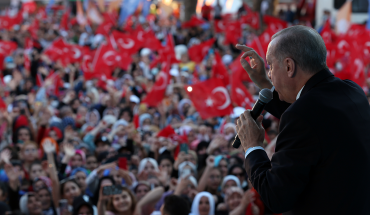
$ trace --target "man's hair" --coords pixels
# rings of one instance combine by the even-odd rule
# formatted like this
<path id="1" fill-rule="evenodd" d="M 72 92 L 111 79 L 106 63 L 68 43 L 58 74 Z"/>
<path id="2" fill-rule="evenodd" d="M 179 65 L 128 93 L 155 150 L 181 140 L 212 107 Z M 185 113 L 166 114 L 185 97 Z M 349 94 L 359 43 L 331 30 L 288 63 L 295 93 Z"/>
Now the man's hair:
<path id="1" fill-rule="evenodd" d="M 281 62 L 286 58 L 292 58 L 295 62 L 303 71 L 311 73 L 315 73 L 327 67 L 326 62 L 326 56 L 327 52 L 325 44 L 321 36 L 314 29 L 301 25 L 297 25 L 282 30 L 278 32 L 272 36 L 272 40 L 278 37 L 278 41 L 273 52 L 273 56 L 276 56 Z"/>
<path id="2" fill-rule="evenodd" d="M 190 208 L 189 204 L 184 198 L 174 195 L 170 195 L 166 197 L 165 196 L 164 202 L 163 215 L 188 215 L 190 212 Z"/>

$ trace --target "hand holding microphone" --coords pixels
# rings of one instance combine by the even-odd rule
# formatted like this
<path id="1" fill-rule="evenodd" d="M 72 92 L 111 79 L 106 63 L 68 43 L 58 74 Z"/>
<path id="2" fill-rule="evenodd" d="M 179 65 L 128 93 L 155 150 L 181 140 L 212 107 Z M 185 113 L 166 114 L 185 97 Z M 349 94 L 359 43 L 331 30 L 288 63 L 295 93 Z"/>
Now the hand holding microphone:
<path id="1" fill-rule="evenodd" d="M 273 96 L 272 91 L 269 89 L 264 89 L 260 91 L 259 95 L 259 99 L 258 99 L 250 112 L 250 114 L 253 120 L 256 121 L 256 120 L 261 114 L 267 103 L 268 103 L 272 100 Z M 237 134 L 235 137 L 235 139 L 232 145 L 235 148 L 239 148 L 239 147 L 241 144 L 240 138 Z M 240 127 L 239 122 L 237 126 L 238 127 Z M 244 119 L 239 119 L 238 122 L 242 120 Z M 246 116 L 240 116 L 241 118 Z"/>

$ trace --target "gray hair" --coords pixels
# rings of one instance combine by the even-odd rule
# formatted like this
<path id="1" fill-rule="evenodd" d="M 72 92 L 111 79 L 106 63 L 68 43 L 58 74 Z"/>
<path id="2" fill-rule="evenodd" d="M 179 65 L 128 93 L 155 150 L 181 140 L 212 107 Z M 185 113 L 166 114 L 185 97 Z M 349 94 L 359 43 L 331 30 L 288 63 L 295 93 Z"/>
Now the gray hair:
<path id="1" fill-rule="evenodd" d="M 282 30 L 278 32 L 272 36 L 272 40 L 278 37 L 278 41 L 273 51 L 273 55 L 281 61 L 288 57 L 294 59 L 295 62 L 303 71 L 311 73 L 315 73 L 327 67 L 326 62 L 326 56 L 327 52 L 325 44 L 322 38 L 318 32 L 311 28 L 301 25 L 297 25 Z"/>

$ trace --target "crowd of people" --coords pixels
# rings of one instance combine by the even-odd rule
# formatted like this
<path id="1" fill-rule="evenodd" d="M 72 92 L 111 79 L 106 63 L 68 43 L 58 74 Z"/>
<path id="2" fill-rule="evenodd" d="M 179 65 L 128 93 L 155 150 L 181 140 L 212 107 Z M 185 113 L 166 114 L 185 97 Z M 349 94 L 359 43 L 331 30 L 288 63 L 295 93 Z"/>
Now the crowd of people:
<path id="1" fill-rule="evenodd" d="M 272 214 L 263 204 L 258 194 L 249 181 L 244 168 L 244 149 L 234 149 L 231 145 L 236 133 L 236 120 L 246 108 L 234 106 L 231 114 L 203 119 L 187 93 L 185 86 L 211 79 L 216 52 L 220 54 L 222 63 L 231 75 L 230 65 L 240 53 L 232 44 L 224 44 L 225 34 L 216 32 L 212 23 L 222 15 L 209 12 L 204 16 L 205 24 L 183 29 L 177 15 L 171 14 L 165 22 L 154 14 L 152 20 L 145 19 L 139 13 L 130 17 L 131 25 L 152 31 L 162 44 L 168 43 L 166 35 L 171 35 L 174 43 L 177 62 L 172 64 L 169 72 L 171 76 L 163 99 L 155 107 L 142 102 L 152 89 L 160 74 L 161 65 L 149 66 L 160 54 L 144 46 L 128 57 L 133 58 L 127 68 L 110 68 L 111 79 L 107 80 L 102 77 L 85 78 L 88 71 L 83 71 L 81 62 L 64 63 L 56 60 L 45 51 L 58 39 L 96 51 L 109 37 L 94 33 L 98 26 L 81 27 L 77 21 L 69 21 L 69 29 L 60 29 L 65 7 L 49 9 L 40 19 L 39 12 L 26 14 L 20 24 L 0 30 L 1 54 L 4 58 L 0 88 L 0 131 L 1 138 L 0 147 L 0 214 L 59 215 L 113 215 L 186 214 L 203 215 L 228 214 L 232 215 L 253 214 Z M 278 132 L 279 121 L 265 112 L 263 124 L 266 131 L 265 146 L 270 158 L 274 150 L 274 142 Z M 189 48 L 212 38 L 216 39 L 200 62 L 193 62 L 187 52 Z M 238 42 L 248 44 L 252 35 L 258 32 L 247 25 L 243 29 Z M 251 82 L 243 83 L 255 100 L 259 89 Z M 70 20 L 76 20 L 76 1 L 70 4 Z M 120 191 L 113 193 L 105 192 L 103 188 L 109 186 Z M 4 54 L 5 49 L 15 43 L 15 49 Z M 39 19 L 37 29 L 30 27 L 35 19 Z M 239 16 L 247 11 L 242 9 L 234 16 Z M 123 26 L 116 26 L 116 30 L 124 32 Z"/>

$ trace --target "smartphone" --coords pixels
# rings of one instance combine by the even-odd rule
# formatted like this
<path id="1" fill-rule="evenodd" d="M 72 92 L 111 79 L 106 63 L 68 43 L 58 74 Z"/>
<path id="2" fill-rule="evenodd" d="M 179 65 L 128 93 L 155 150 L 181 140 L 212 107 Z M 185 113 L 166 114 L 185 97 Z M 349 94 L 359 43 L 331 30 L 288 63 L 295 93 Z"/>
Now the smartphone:
<path id="1" fill-rule="evenodd" d="M 186 152 L 184 153 L 188 154 L 188 145 L 183 143 L 183 144 L 180 145 L 180 152 Z"/>
<path id="2" fill-rule="evenodd" d="M 125 157 L 120 157 L 118 160 L 118 166 L 120 169 L 127 170 L 127 158 Z"/>
<path id="3" fill-rule="evenodd" d="M 112 195 L 121 194 L 122 192 L 122 187 L 119 185 L 113 185 L 111 186 L 107 186 L 103 187 L 103 195 Z"/>
<path id="4" fill-rule="evenodd" d="M 59 214 L 64 215 L 62 214 L 67 214 L 68 212 L 68 203 L 67 199 L 60 199 L 59 202 Z"/>

